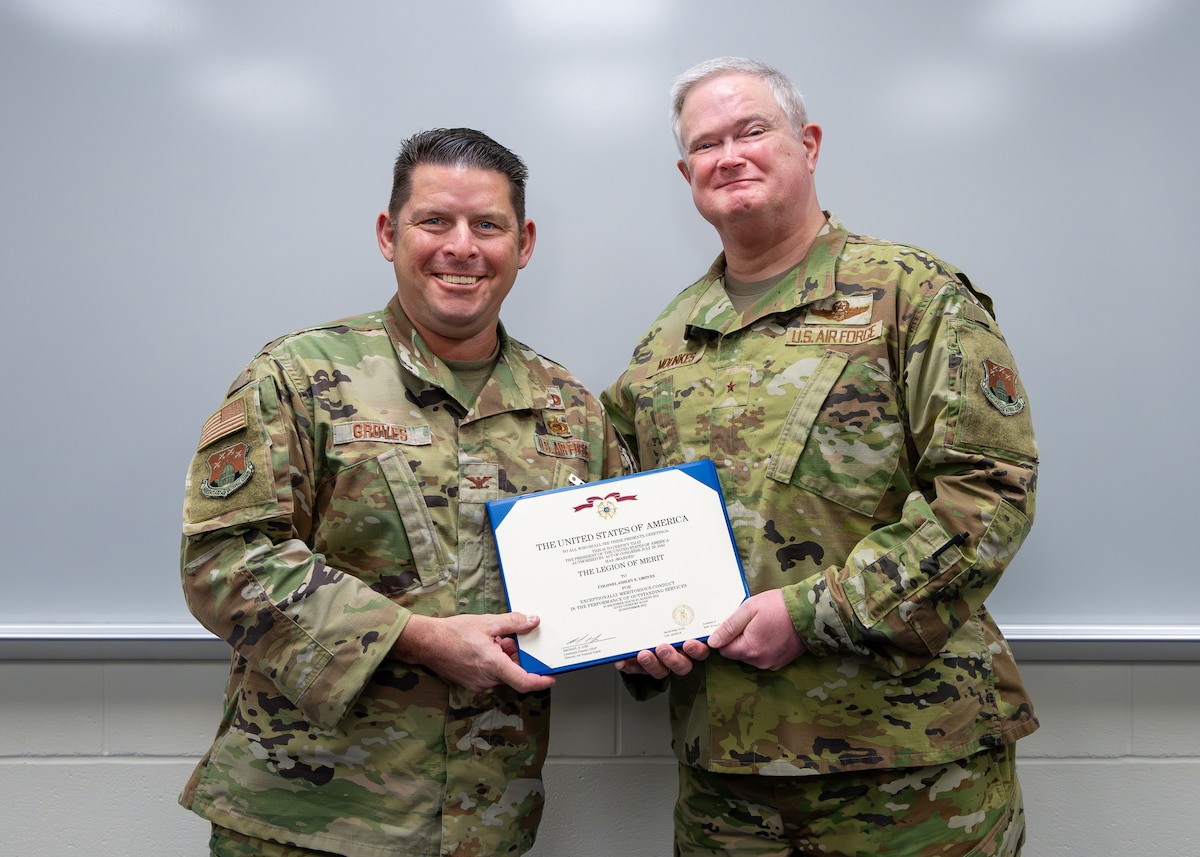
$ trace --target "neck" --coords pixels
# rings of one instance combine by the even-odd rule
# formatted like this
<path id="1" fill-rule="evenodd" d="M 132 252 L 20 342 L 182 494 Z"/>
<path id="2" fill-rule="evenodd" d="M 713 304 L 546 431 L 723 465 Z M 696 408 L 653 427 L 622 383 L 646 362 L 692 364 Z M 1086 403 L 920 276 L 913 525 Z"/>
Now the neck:
<path id="1" fill-rule="evenodd" d="M 422 337 L 430 351 L 443 361 L 467 362 L 488 360 L 497 353 L 499 343 L 497 330 L 494 326 L 468 339 L 451 339 L 414 325 Z"/>
<path id="2" fill-rule="evenodd" d="M 726 267 L 729 275 L 744 282 L 755 282 L 767 279 L 792 268 L 804 258 L 827 221 L 819 206 L 814 213 L 804 217 L 799 221 L 764 223 L 761 218 L 742 221 L 719 230 L 726 259 Z"/>

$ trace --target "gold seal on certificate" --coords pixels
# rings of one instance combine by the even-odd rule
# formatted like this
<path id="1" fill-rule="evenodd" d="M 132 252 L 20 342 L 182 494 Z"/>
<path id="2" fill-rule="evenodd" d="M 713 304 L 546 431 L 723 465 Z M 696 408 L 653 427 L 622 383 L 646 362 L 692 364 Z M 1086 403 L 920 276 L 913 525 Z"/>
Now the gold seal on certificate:
<path id="1" fill-rule="evenodd" d="M 542 618 L 538 629 L 517 639 L 521 666 L 528 671 L 541 674 L 565 671 L 623 658 L 643 649 L 707 636 L 749 595 L 713 463 L 706 460 L 487 503 L 510 609 Z"/>

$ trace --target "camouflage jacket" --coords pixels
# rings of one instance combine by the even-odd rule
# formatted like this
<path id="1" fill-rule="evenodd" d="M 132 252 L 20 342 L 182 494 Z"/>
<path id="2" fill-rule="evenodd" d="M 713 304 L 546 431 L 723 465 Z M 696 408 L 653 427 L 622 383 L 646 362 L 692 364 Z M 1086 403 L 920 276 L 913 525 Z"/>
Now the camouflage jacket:
<path id="1" fill-rule="evenodd" d="M 181 803 L 214 822 L 247 834 L 347 856 L 523 853 L 532 843 L 544 800 L 540 775 L 548 738 L 549 694 L 519 694 L 504 686 L 478 695 L 444 682 L 430 671 L 386 657 L 409 617 L 507 611 L 484 501 L 568 484 L 572 474 L 588 482 L 622 473 L 622 454 L 599 402 L 563 369 L 502 333 L 498 366 L 472 406 L 470 394 L 424 345 L 393 299 L 386 310 L 308 329 L 270 343 L 235 382 L 218 412 L 205 424 L 188 477 L 184 513 L 181 578 L 189 607 L 198 620 L 232 647 L 232 667 L 219 734 L 182 793 Z"/>
<path id="2" fill-rule="evenodd" d="M 779 588 L 808 651 L 781 671 L 762 671 L 715 655 L 669 685 L 673 741 L 679 761 L 716 771 L 783 775 L 922 765 L 958 758 L 1030 734 L 1037 724 L 1009 647 L 983 603 L 1028 532 L 1034 511 L 1037 453 L 1029 412 L 1012 357 L 991 313 L 991 302 L 954 269 L 919 249 L 851 235 L 832 216 L 800 266 L 739 316 L 723 290 L 724 258 L 669 304 L 636 347 L 629 368 L 601 398 L 644 470 L 707 456 L 715 461 L 751 593 Z"/>

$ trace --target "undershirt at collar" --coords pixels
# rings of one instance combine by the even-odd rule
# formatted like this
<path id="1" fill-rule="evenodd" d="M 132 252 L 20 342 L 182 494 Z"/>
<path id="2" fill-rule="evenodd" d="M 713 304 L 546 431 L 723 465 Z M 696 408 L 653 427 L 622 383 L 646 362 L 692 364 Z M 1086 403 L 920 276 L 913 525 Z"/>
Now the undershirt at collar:
<path id="1" fill-rule="evenodd" d="M 742 313 L 782 281 L 795 273 L 797 266 L 793 267 L 765 280 L 750 282 L 744 282 L 733 278 L 726 272 L 723 277 L 723 282 L 726 293 L 736 312 Z"/>
<path id="2" fill-rule="evenodd" d="M 458 381 L 472 393 L 472 402 L 476 399 L 492 374 L 499 355 L 499 342 L 490 356 L 481 360 L 467 361 L 443 360 L 444 364 L 448 367 Z"/>

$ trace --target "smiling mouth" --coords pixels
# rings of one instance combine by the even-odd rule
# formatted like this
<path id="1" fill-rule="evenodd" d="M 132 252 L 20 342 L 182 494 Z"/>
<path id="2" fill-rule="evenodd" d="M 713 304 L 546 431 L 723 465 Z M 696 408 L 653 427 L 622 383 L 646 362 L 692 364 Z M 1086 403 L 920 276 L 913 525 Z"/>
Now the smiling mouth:
<path id="1" fill-rule="evenodd" d="M 450 274 L 440 274 L 438 277 L 447 283 L 454 285 L 473 285 L 482 278 L 478 276 Z"/>

